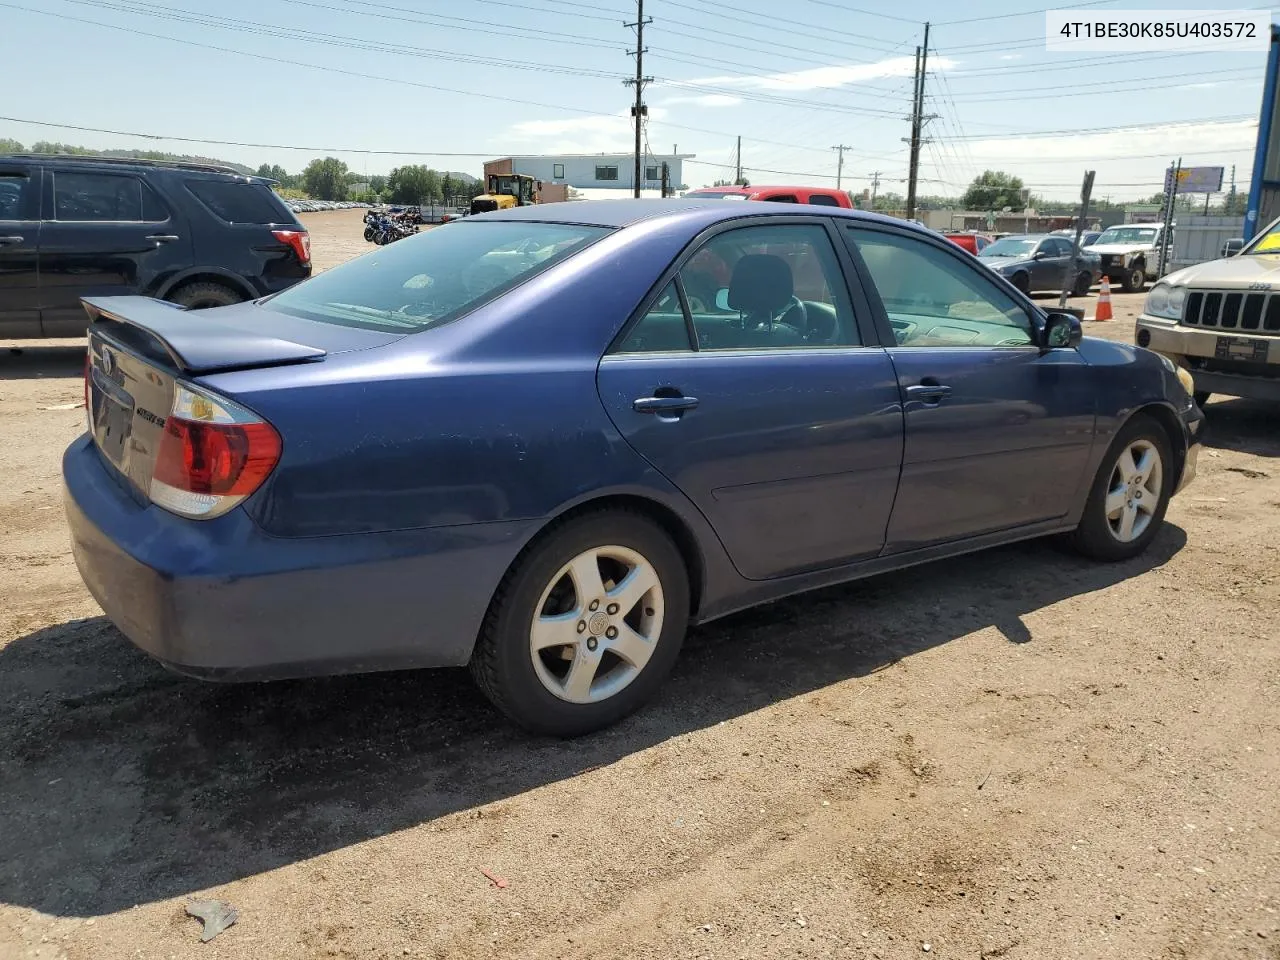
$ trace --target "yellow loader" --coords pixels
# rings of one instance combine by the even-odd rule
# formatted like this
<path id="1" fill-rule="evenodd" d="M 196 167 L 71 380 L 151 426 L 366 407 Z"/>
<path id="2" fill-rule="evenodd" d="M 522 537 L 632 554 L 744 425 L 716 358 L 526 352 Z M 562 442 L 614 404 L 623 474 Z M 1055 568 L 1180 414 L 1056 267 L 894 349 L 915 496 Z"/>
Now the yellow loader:
<path id="1" fill-rule="evenodd" d="M 476 197 L 471 201 L 470 210 L 471 214 L 475 214 L 538 203 L 538 189 L 542 185 L 531 176 L 518 174 L 493 174 L 488 177 L 487 192 Z"/>

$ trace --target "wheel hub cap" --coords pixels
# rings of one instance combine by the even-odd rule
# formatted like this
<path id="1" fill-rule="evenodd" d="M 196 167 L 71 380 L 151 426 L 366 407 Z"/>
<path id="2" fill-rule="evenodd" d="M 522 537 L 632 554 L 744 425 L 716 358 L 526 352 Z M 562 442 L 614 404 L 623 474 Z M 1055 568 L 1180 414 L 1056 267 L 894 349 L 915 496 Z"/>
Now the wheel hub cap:
<path id="1" fill-rule="evenodd" d="M 598 637 L 604 634 L 610 623 L 610 619 L 608 615 L 600 610 L 590 616 L 588 623 L 588 628 L 592 636 Z"/>

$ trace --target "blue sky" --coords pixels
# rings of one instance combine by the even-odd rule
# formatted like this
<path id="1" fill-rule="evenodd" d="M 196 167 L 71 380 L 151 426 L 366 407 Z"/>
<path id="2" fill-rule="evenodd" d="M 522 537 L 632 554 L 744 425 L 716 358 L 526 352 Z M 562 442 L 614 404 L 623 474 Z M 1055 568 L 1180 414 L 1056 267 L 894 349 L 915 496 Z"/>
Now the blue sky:
<path id="1" fill-rule="evenodd" d="M 299 169 L 314 157 L 333 152 L 354 170 L 375 173 L 409 161 L 479 174 L 484 158 L 513 154 L 630 150 L 629 90 L 621 81 L 632 73 L 634 2 L 619 0 L 239 0 L 0 0 L 0 58 L 10 79 L 0 111 L 5 117 L 163 137 L 148 139 L 0 120 L 0 137 L 59 140 L 99 147 L 150 147 Z M 862 190 L 879 170 L 882 190 L 905 191 L 912 60 L 926 20 L 931 21 L 928 143 L 922 152 L 921 193 L 956 193 L 984 167 L 1009 170 L 1044 197 L 1074 197 L 1086 165 L 1098 170 L 1095 194 L 1122 201 L 1154 193 L 1171 157 L 1190 165 L 1237 165 L 1237 184 L 1247 189 L 1266 53 L 1092 54 L 1077 59 L 1044 50 L 1044 0 L 875 3 L 871 0 L 788 0 L 784 7 L 765 0 L 646 0 L 646 59 L 649 149 L 697 154 L 683 178 L 692 188 L 732 174 L 736 135 L 742 135 L 743 165 L 752 182 L 836 184 L 836 144 L 847 144 L 843 187 Z M 1092 9 L 1241 8 L 1208 2 L 1105 0 L 1079 6 L 1083 17 Z M 263 147 L 184 143 L 163 136 L 275 145 Z"/>

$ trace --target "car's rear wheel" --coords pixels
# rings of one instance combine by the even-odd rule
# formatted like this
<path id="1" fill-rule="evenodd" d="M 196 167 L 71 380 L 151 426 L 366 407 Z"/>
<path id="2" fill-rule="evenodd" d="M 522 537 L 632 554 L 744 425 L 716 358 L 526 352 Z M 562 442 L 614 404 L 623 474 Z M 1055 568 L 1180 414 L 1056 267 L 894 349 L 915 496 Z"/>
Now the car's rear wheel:
<path id="1" fill-rule="evenodd" d="M 1167 432 L 1155 419 L 1140 413 L 1126 423 L 1116 435 L 1094 479 L 1081 520 L 1071 539 L 1074 547 L 1086 556 L 1110 562 L 1128 559 L 1142 553 L 1154 538 L 1162 524 L 1176 479 L 1173 452 Z"/>
<path id="2" fill-rule="evenodd" d="M 230 305 L 244 301 L 245 297 L 235 290 L 225 285 L 212 282 L 197 282 L 183 286 L 166 298 L 188 309 L 195 310 Z"/>
<path id="3" fill-rule="evenodd" d="M 1077 278 L 1073 291 L 1076 296 L 1088 296 L 1092 285 L 1092 276 L 1087 272 L 1081 272 Z"/>
<path id="4" fill-rule="evenodd" d="M 1138 264 L 1125 271 L 1122 281 L 1122 288 L 1124 292 L 1136 292 L 1143 289 L 1146 281 L 1144 265 Z"/>
<path id="5" fill-rule="evenodd" d="M 1010 279 L 1014 286 L 1021 292 L 1025 294 L 1030 294 L 1030 284 L 1029 275 L 1025 273 L 1017 273 Z"/>
<path id="6" fill-rule="evenodd" d="M 559 524 L 529 548 L 508 573 L 495 593 L 471 661 L 471 671 L 481 689 L 502 712 L 531 733 L 566 737 L 584 734 L 610 725 L 637 709 L 652 696 L 675 663 L 688 626 L 690 604 L 688 574 L 680 551 L 660 527 L 642 515 L 628 510 L 585 513 Z"/>

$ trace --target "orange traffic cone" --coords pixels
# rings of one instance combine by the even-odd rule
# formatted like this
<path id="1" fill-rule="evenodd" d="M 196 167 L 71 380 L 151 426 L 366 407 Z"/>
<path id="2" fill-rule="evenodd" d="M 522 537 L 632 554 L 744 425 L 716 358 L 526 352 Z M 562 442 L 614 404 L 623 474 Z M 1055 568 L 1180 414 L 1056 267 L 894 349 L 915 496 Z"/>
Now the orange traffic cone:
<path id="1" fill-rule="evenodd" d="M 1109 281 L 1107 275 L 1102 276 L 1094 320 L 1098 321 L 1113 321 Z"/>

